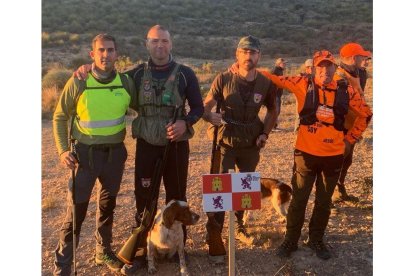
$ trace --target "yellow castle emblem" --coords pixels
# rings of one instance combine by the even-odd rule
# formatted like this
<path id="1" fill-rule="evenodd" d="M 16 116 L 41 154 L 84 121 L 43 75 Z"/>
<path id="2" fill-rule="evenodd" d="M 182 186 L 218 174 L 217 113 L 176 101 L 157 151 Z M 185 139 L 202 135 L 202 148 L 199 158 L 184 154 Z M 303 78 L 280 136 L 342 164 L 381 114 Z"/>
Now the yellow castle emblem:
<path id="1" fill-rule="evenodd" d="M 251 208 L 252 206 L 252 200 L 250 195 L 246 194 L 242 196 L 241 201 L 241 208 L 246 209 Z"/>
<path id="2" fill-rule="evenodd" d="M 221 178 L 217 177 L 214 177 L 212 183 L 212 190 L 215 191 L 222 191 L 223 189 Z"/>

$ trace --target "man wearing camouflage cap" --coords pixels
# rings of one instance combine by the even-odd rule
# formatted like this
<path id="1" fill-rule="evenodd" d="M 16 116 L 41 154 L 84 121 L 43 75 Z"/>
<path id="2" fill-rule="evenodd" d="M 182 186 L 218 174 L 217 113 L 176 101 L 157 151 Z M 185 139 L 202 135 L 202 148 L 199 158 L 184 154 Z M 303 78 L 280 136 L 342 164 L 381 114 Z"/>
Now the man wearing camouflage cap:
<path id="1" fill-rule="evenodd" d="M 239 70 L 238 75 L 231 72 L 221 73 L 216 77 L 204 102 L 204 112 L 203 119 L 219 127 L 217 140 L 220 147 L 220 172 L 225 173 L 237 166 L 240 172 L 251 172 L 255 170 L 260 158 L 260 149 L 264 147 L 276 119 L 275 95 L 276 87 L 256 69 L 260 56 L 260 43 L 258 39 L 250 35 L 240 39 L 236 52 L 236 57 Z M 215 213 L 208 213 L 207 232 L 207 243 L 209 247 L 209 256 L 211 261 L 218 263 L 224 262 L 226 253 L 221 236 L 225 215 L 224 211 Z M 242 220 L 244 211 L 237 211 L 236 237 L 239 241 L 249 244 L 253 244 L 253 238 L 247 233 Z M 258 114 L 263 104 L 268 109 L 263 122 L 259 118 Z M 212 112 L 213 106 L 220 106 L 221 113 Z"/>

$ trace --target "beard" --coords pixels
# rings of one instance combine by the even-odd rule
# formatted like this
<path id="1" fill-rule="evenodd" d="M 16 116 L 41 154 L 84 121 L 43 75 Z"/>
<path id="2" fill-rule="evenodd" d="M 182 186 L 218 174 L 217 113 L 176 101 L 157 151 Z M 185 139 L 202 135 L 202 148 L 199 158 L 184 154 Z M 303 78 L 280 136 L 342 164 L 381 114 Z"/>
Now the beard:
<path id="1" fill-rule="evenodd" d="M 254 60 L 249 59 L 242 62 L 239 62 L 239 67 L 243 68 L 244 70 L 249 71 L 255 68 L 257 64 L 257 62 L 252 61 Z"/>

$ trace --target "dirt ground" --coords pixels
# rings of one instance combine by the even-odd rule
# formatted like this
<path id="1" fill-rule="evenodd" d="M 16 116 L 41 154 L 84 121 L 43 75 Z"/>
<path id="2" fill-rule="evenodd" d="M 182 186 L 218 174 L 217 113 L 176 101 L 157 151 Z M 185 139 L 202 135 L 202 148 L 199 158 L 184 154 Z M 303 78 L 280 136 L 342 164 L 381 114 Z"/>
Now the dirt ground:
<path id="1" fill-rule="evenodd" d="M 337 212 L 331 214 L 325 237 L 326 244 L 334 256 L 326 261 L 320 259 L 309 249 L 300 243 L 307 238 L 308 225 L 313 205 L 313 196 L 309 202 L 298 251 L 293 253 L 290 259 L 281 259 L 275 255 L 276 248 L 282 243 L 285 223 L 276 215 L 269 202 L 264 201 L 255 221 L 249 224 L 249 232 L 255 236 L 256 242 L 252 247 L 236 242 L 236 275 L 373 275 L 373 217 L 372 178 L 373 142 L 372 123 L 355 149 L 354 162 L 349 173 L 346 184 L 350 193 L 359 197 L 360 201 L 356 204 L 342 203 L 337 204 Z M 70 173 L 59 165 L 50 121 L 43 121 L 42 126 L 42 275 L 52 275 L 54 252 L 58 239 L 58 232 L 64 218 L 67 184 Z M 205 225 L 207 218 L 202 211 L 201 175 L 209 172 L 211 144 L 206 137 L 206 124 L 201 120 L 196 126 L 196 136 L 190 141 L 191 148 L 187 195 L 190 207 L 202 216 L 197 225 L 188 228 L 188 237 L 186 248 L 189 258 L 188 268 L 192 275 L 227 275 L 228 269 L 227 265 L 211 265 L 208 261 L 205 240 Z M 278 178 L 289 184 L 293 162 L 293 145 L 294 137 L 293 128 L 295 117 L 295 101 L 292 95 L 284 95 L 280 126 L 284 131 L 271 134 L 266 147 L 261 151 L 261 160 L 257 168 L 262 177 Z M 129 154 L 115 212 L 113 232 L 113 249 L 119 250 L 134 225 L 134 215 L 135 211 L 133 185 L 135 143 L 130 135 L 130 117 L 126 144 Z M 94 265 L 94 240 L 96 197 L 93 192 L 86 219 L 83 224 L 77 254 L 79 275 L 115 275 L 105 267 Z M 158 264 L 158 275 L 179 275 L 179 265 L 173 262 L 164 262 Z M 368 79 L 366 97 L 372 107 L 372 79 Z M 161 190 L 159 205 L 164 203 L 165 193 Z M 222 235 L 227 237 L 227 217 Z M 137 275 L 148 275 L 143 268 Z"/>

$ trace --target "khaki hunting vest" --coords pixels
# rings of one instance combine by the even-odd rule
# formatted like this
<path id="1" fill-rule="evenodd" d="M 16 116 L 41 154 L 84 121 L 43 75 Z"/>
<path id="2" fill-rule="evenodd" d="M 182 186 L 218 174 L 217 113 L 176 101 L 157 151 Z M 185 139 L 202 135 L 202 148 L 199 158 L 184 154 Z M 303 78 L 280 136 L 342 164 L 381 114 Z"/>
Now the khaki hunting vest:
<path id="1" fill-rule="evenodd" d="M 220 126 L 218 132 L 218 140 L 221 145 L 229 146 L 235 148 L 246 148 L 255 146 L 256 139 L 263 130 L 263 124 L 258 115 L 269 90 L 271 83 L 271 81 L 258 72 L 256 82 L 252 92 L 246 103 L 244 102 L 237 88 L 237 75 L 229 73 L 223 73 L 223 101 L 221 111 L 222 109 L 225 113 L 222 119 L 227 123 Z"/>
<path id="2" fill-rule="evenodd" d="M 178 87 L 179 83 L 179 69 L 180 65 L 176 64 L 169 77 L 161 80 L 153 78 L 147 63 L 144 64 L 144 74 L 141 81 L 138 98 L 138 116 L 135 120 L 136 126 L 132 130 L 133 138 L 140 138 L 153 145 L 163 146 L 167 144 L 166 131 L 165 126 L 170 122 L 173 117 L 175 107 L 178 106 L 180 108 L 177 119 L 183 119 L 185 116 L 185 112 L 184 108 L 185 98 L 183 99 L 179 93 Z M 189 128 L 178 141 L 188 140 L 194 135 L 194 131 L 192 127 Z"/>

